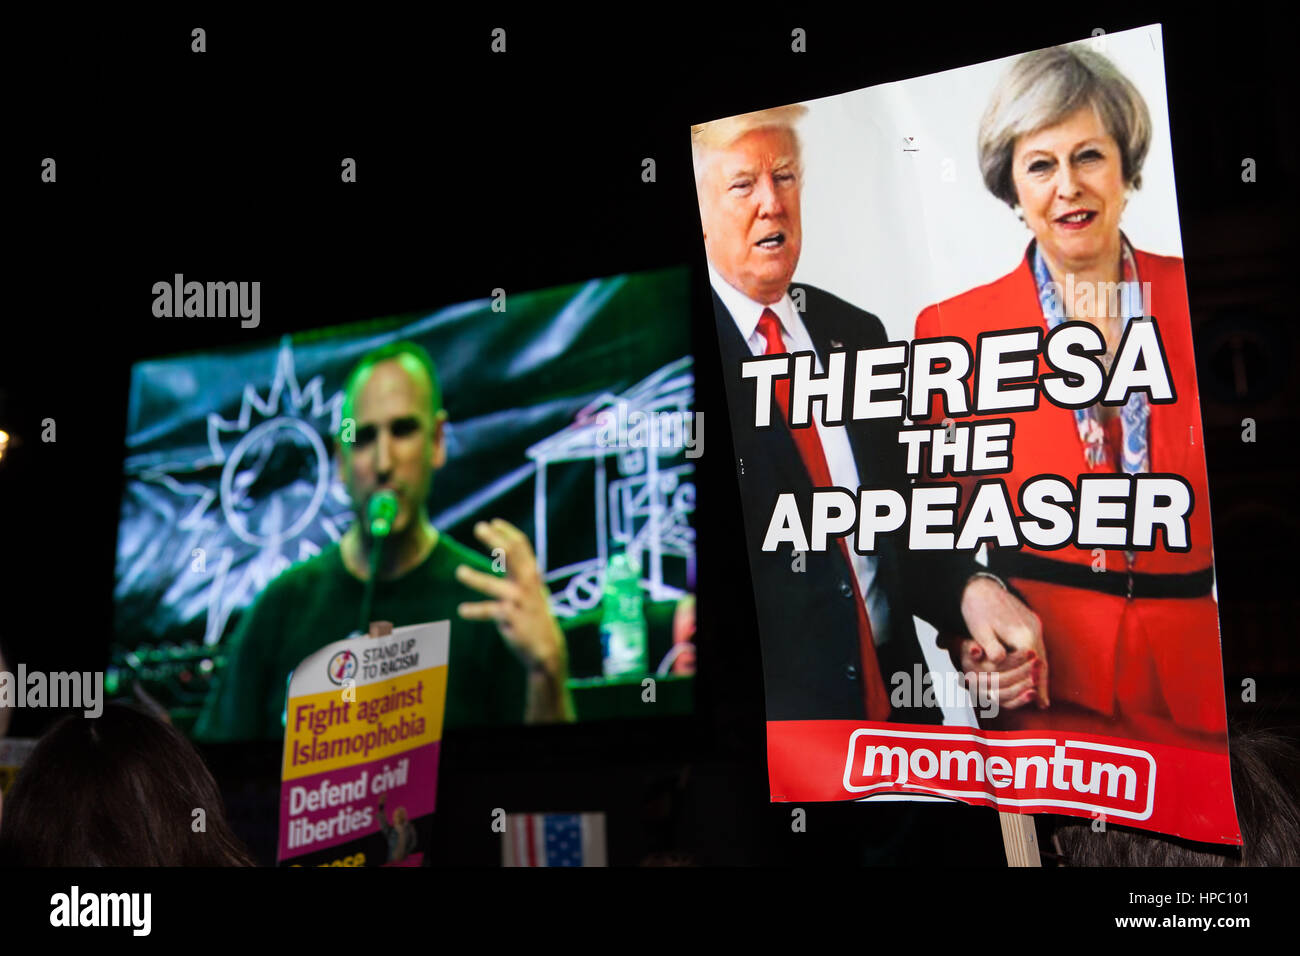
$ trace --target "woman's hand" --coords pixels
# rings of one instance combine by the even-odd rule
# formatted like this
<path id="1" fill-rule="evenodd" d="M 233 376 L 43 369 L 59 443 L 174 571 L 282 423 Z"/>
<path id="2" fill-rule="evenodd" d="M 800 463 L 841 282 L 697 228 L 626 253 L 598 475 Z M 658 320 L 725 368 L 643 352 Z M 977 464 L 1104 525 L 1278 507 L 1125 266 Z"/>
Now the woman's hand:
<path id="1" fill-rule="evenodd" d="M 1048 690 L 1048 662 L 1042 639 L 1041 621 L 1035 613 L 993 578 L 977 575 L 968 582 L 962 596 L 961 611 L 971 637 L 962 640 L 956 649 L 959 667 L 965 675 L 992 674 L 1000 706 L 1013 711 L 1035 700 L 1041 710 L 1051 705 Z"/>

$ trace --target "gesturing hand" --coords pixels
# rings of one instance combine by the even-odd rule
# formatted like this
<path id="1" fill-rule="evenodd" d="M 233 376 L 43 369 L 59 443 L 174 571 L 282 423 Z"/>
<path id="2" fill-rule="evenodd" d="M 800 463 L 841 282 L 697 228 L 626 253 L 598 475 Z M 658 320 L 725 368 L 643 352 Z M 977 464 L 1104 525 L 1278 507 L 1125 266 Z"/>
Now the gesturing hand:
<path id="1" fill-rule="evenodd" d="M 461 603 L 457 610 L 465 620 L 494 620 L 504 640 L 530 669 L 543 669 L 549 673 L 556 673 L 566 658 L 563 636 L 550 610 L 549 593 L 542 579 L 531 544 L 522 532 L 501 518 L 489 522 L 478 522 L 474 528 L 476 537 L 495 552 L 504 556 L 506 576 L 502 578 L 461 565 L 456 570 L 457 580 L 494 600 Z"/>
<path id="2" fill-rule="evenodd" d="M 962 595 L 961 610 L 971 638 L 963 639 L 958 646 L 960 667 L 964 674 L 993 673 L 997 675 L 998 698 L 1001 707 L 1014 710 L 1036 700 L 1039 708 L 1051 706 L 1048 691 L 1048 663 L 1042 639 L 1041 621 L 1034 612 L 998 583 L 990 578 L 978 576 L 969 581 Z"/>

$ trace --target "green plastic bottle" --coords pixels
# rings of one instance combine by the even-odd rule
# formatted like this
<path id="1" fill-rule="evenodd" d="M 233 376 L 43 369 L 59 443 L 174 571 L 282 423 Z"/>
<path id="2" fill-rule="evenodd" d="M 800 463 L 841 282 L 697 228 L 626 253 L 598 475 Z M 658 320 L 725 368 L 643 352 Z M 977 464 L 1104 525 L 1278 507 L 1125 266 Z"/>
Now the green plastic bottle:
<path id="1" fill-rule="evenodd" d="M 634 556 L 618 553 L 610 557 L 606 570 L 603 590 L 601 635 L 604 678 L 611 679 L 644 674 L 648 670 L 646 625 L 643 613 L 639 565 Z"/>

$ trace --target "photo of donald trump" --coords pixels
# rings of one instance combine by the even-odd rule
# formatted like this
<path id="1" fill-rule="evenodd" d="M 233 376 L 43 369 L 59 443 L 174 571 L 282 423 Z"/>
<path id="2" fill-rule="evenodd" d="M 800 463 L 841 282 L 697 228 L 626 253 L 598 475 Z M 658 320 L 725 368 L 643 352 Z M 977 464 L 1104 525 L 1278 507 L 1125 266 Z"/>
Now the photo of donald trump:
<path id="1" fill-rule="evenodd" d="M 787 425 L 789 378 L 776 379 L 772 428 L 754 427 L 755 384 L 741 377 L 741 361 L 757 356 L 811 352 L 821 376 L 830 350 L 877 348 L 888 342 L 882 322 L 874 315 L 811 285 L 792 285 L 801 252 L 803 167 L 795 124 L 808 108 L 796 105 L 744 114 L 692 127 L 692 152 L 706 258 L 734 441 L 761 645 L 768 721 L 845 719 L 934 724 L 944 721 L 939 705 L 918 705 L 914 696 L 889 693 L 899 674 L 919 675 L 927 670 L 912 618 L 916 613 L 942 631 L 952 628 L 974 640 L 1001 669 L 997 697 L 1018 696 L 1041 681 L 1042 637 L 1038 617 L 968 554 L 908 551 L 905 540 L 882 539 L 874 554 L 858 554 L 851 536 L 831 541 L 825 551 L 796 552 L 788 542 L 767 553 L 760 549 L 778 494 L 788 491 L 807 502 L 814 488 L 888 487 L 904 491 L 910 484 L 895 421 L 873 419 L 826 426 L 814 400 L 810 428 Z"/>

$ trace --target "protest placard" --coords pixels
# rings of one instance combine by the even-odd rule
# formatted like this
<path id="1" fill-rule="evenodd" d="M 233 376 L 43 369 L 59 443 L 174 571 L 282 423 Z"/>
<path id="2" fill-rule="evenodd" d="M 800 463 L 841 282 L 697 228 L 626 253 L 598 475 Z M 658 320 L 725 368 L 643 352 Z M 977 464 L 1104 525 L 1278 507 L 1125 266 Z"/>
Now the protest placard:
<path id="1" fill-rule="evenodd" d="M 1225 702 L 1201 412 L 1178 221 L 1160 28 L 1151 26 L 905 81 L 701 123 L 692 128 L 694 171 L 737 464 L 764 666 L 772 800 L 864 800 L 883 793 L 939 796 L 1014 812 L 1049 812 L 1099 818 L 1203 841 L 1240 843 L 1229 772 Z"/>
<path id="2" fill-rule="evenodd" d="M 288 695 L 282 777 L 278 860 L 281 864 L 354 866 L 419 865 L 429 847 L 448 674 L 449 621 L 401 627 L 379 637 L 357 637 L 331 643 L 304 660 L 291 677 Z"/>

